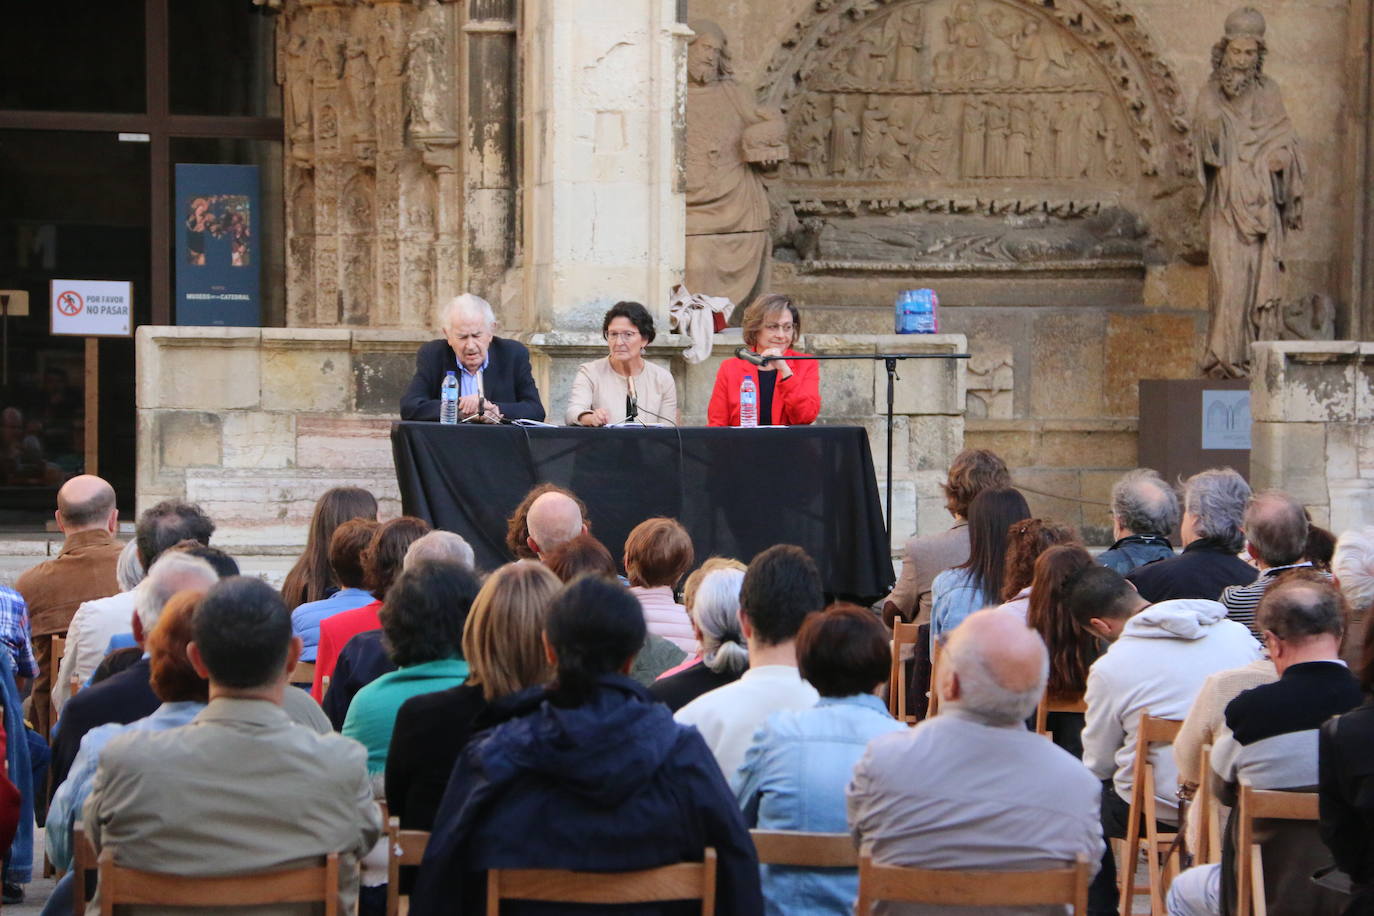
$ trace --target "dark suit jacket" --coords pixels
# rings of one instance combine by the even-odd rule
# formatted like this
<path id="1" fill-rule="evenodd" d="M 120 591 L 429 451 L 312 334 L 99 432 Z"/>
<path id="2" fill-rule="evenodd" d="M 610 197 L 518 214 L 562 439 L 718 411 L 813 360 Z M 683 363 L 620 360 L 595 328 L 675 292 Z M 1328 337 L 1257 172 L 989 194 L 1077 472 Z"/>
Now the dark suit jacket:
<path id="1" fill-rule="evenodd" d="M 151 714 L 162 704 L 150 686 L 151 667 L 149 659 L 140 659 L 134 665 L 76 694 L 63 708 L 58 735 L 52 746 L 52 786 L 54 790 L 65 778 L 87 732 L 96 727 L 109 723 L 128 724 Z"/>
<path id="2" fill-rule="evenodd" d="M 1356 898 L 1364 908 L 1352 912 L 1374 912 L 1374 700 L 1368 700 L 1359 708 L 1327 721 L 1322 727 L 1319 736 L 1320 828 L 1322 837 L 1339 867 L 1351 877 L 1357 888 Z"/>
<path id="3" fill-rule="evenodd" d="M 1184 598 L 1199 598 L 1218 601 L 1226 586 L 1251 584 L 1259 576 L 1258 570 L 1238 558 L 1233 550 L 1212 539 L 1200 539 L 1188 545 L 1181 554 L 1170 559 L 1162 559 L 1136 568 L 1125 577 L 1135 585 L 1141 596 L 1152 603 Z"/>
<path id="4" fill-rule="evenodd" d="M 514 419 L 545 420 L 545 410 L 532 374 L 528 350 L 518 341 L 493 337 L 488 352 L 488 365 L 482 377 L 486 399 L 496 404 L 504 416 Z M 435 421 L 439 419 L 439 395 L 442 382 L 448 371 L 459 371 L 456 355 L 445 339 L 437 339 L 422 345 L 417 354 L 415 374 L 400 402 L 401 419 Z"/>

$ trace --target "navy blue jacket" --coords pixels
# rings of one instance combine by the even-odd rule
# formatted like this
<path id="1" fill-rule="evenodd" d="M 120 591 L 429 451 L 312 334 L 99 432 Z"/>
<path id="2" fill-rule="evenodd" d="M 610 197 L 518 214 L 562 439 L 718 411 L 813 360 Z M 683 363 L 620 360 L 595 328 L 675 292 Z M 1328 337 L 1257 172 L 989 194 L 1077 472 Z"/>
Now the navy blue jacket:
<path id="1" fill-rule="evenodd" d="M 1237 557 L 1238 546 L 1226 544 L 1211 538 L 1202 538 L 1191 543 L 1176 557 L 1163 559 L 1138 567 L 1124 577 L 1135 585 L 1141 596 L 1151 603 L 1184 598 L 1197 598 L 1219 601 L 1222 592 L 1227 586 L 1251 584 L 1259 576 L 1259 571 Z"/>
<path id="2" fill-rule="evenodd" d="M 483 912 L 486 869 L 532 867 L 596 871 L 636 870 L 700 859 L 705 846 L 715 847 L 718 855 L 717 915 L 754 916 L 763 912 L 757 857 L 737 804 L 712 754 L 696 729 L 676 723 L 667 709 L 630 678 L 613 675 L 602 678 L 593 699 L 575 708 L 560 708 L 547 701 L 544 687 L 528 690 L 523 714 L 475 737 L 459 758 L 439 809 L 411 902 L 411 916 Z M 700 905 L 672 903 L 616 907 L 617 916 L 655 916 L 700 912 Z M 565 913 L 574 908 L 532 903 L 511 903 L 503 906 L 502 914 Z"/>
<path id="3" fill-rule="evenodd" d="M 528 349 L 517 341 L 494 336 L 488 349 L 488 365 L 483 374 L 483 385 L 486 398 L 497 405 L 503 415 L 512 419 L 545 420 L 545 411 L 532 373 Z M 415 373 L 400 402 L 401 419 L 435 421 L 439 420 L 440 388 L 447 371 L 458 371 L 457 357 L 445 339 L 436 339 L 423 344 L 417 353 Z"/>

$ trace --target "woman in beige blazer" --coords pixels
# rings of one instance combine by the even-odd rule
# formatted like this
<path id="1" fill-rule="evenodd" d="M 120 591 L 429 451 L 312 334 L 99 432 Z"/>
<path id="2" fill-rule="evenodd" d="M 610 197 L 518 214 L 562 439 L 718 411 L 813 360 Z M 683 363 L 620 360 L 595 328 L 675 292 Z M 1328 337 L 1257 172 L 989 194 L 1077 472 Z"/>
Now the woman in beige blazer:
<path id="1" fill-rule="evenodd" d="M 579 365 L 565 417 L 567 425 L 604 426 L 625 420 L 629 414 L 632 397 L 640 421 L 646 424 L 678 423 L 678 415 L 675 383 L 670 371 L 646 361 L 643 354 L 655 336 L 652 318 L 644 306 L 636 302 L 619 302 L 608 311 L 603 320 L 603 335 L 608 340 L 609 353 L 607 357 Z"/>

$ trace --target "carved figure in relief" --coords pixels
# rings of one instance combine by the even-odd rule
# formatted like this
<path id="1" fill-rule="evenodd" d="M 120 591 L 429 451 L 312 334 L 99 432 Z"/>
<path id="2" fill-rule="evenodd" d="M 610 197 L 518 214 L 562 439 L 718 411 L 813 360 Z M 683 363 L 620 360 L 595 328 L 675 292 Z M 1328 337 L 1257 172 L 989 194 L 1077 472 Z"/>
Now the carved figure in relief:
<path id="1" fill-rule="evenodd" d="M 836 95 L 833 102 L 830 137 L 830 161 L 832 175 L 848 175 L 854 171 L 857 164 L 857 159 L 859 128 L 859 113 L 854 111 L 850 97 L 845 95 Z"/>
<path id="2" fill-rule="evenodd" d="M 336 83 L 343 73 L 343 49 L 341 39 L 333 32 L 326 32 L 317 36 L 315 44 L 315 55 L 311 64 L 311 77 L 316 85 L 330 85 Z"/>
<path id="3" fill-rule="evenodd" d="M 1053 134 L 1054 164 L 1054 176 L 1064 178 L 1072 177 L 1072 169 L 1077 157 L 1075 152 L 1077 140 L 1077 109 L 1070 99 L 1060 99 L 1057 110 L 1053 112 L 1050 126 Z"/>
<path id="4" fill-rule="evenodd" d="M 1030 118 L 1026 99 L 1018 98 L 1010 100 L 1008 107 L 1008 130 L 1005 177 L 1022 178 L 1029 176 L 1031 143 L 1030 128 Z"/>
<path id="5" fill-rule="evenodd" d="M 311 84 L 309 74 L 309 41 L 297 29 L 285 43 L 284 58 L 278 64 L 278 82 L 284 82 L 287 88 L 286 96 L 291 135 L 295 137 L 307 137 L 311 129 Z"/>
<path id="6" fill-rule="evenodd" d="M 374 127 L 375 71 L 368 59 L 365 39 L 353 36 L 347 43 L 347 57 L 345 67 L 345 79 L 355 122 L 355 133 L 362 135 L 369 135 Z"/>
<path id="7" fill-rule="evenodd" d="M 1096 177 L 1101 174 L 1105 163 L 1105 147 L 1107 139 L 1107 125 L 1102 110 L 1102 98 L 1095 94 L 1088 98 L 1078 120 L 1077 159 L 1073 173 L 1073 178 Z"/>
<path id="8" fill-rule="evenodd" d="M 965 102 L 963 114 L 961 155 L 961 176 L 966 179 L 980 178 L 985 176 L 986 112 L 981 101 L 976 98 L 970 98 Z"/>
<path id="9" fill-rule="evenodd" d="M 890 49 L 890 68 L 888 76 L 891 81 L 907 84 L 916 84 L 919 80 L 919 55 L 924 46 L 924 7 L 912 4 L 900 9 L 889 17 L 884 29 L 885 43 Z"/>
<path id="10" fill-rule="evenodd" d="M 882 79 L 885 62 L 885 54 L 881 46 L 882 32 L 880 27 L 874 26 L 861 32 L 854 44 L 847 72 L 862 85 L 867 85 Z"/>
<path id="11" fill-rule="evenodd" d="M 409 41 L 406 71 L 407 78 L 406 91 L 412 133 L 442 133 L 445 127 L 444 106 L 445 99 L 443 73 L 445 46 L 442 34 L 435 28 L 421 28 L 412 33 Z"/>
<path id="12" fill-rule="evenodd" d="M 993 62 L 987 47 L 987 30 L 979 20 L 976 4 L 971 0 L 960 0 L 954 7 L 953 15 L 944 19 L 947 49 L 935 58 L 935 67 L 938 75 L 946 82 L 977 83 L 987 81 Z"/>
<path id="13" fill-rule="evenodd" d="M 990 101 L 987 106 L 987 132 L 985 158 L 985 173 L 987 177 L 1003 177 L 1006 173 L 1006 159 L 1009 130 L 1008 112 L 999 103 Z"/>
<path id="14" fill-rule="evenodd" d="M 880 95 L 869 95 L 862 115 L 859 152 L 860 170 L 866 177 L 873 177 L 879 169 L 879 161 L 882 150 L 890 138 L 889 114 Z"/>
<path id="15" fill-rule="evenodd" d="M 830 126 L 820 115 L 820 104 L 815 96 L 805 96 L 802 101 L 793 136 L 793 143 L 798 151 L 792 161 L 794 172 L 807 177 L 819 178 L 826 174 Z"/>
<path id="16" fill-rule="evenodd" d="M 912 163 L 916 171 L 924 175 L 943 176 L 948 175 L 948 162 L 952 141 L 952 126 L 946 111 L 946 98 L 941 95 L 929 96 L 929 106 L 923 113 L 918 115 L 910 131 L 912 138 Z"/>
<path id="17" fill-rule="evenodd" d="M 1050 122 L 1051 108 L 1038 98 L 1028 102 L 1030 129 L 1030 160 L 1029 173 L 1032 178 L 1053 178 L 1053 133 Z"/>
<path id="18" fill-rule="evenodd" d="M 761 173 L 774 171 L 778 161 L 749 161 L 745 153 L 745 137 L 762 126 L 779 129 L 785 137 L 785 124 L 765 125 L 765 122 L 782 122 L 780 113 L 755 106 L 734 80 L 725 35 L 717 24 L 699 19 L 689 25 L 695 33 L 688 49 L 688 92 L 686 118 L 686 188 L 687 224 L 685 286 L 694 293 L 725 297 L 745 307 L 766 284 L 766 270 L 770 255 L 770 211 Z"/>
<path id="19" fill-rule="evenodd" d="M 1212 50 L 1213 72 L 1199 94 L 1193 126 L 1199 178 L 1204 184 L 1204 210 L 1209 231 L 1209 329 L 1200 369 L 1212 377 L 1246 377 L 1250 367 L 1249 343 L 1282 336 L 1283 246 L 1289 232 L 1301 228 L 1304 165 L 1295 131 L 1287 115 L 1278 85 L 1262 72 L 1266 50 L 1264 18 L 1259 11 L 1248 7 L 1234 11 L 1226 20 L 1224 35 Z"/>

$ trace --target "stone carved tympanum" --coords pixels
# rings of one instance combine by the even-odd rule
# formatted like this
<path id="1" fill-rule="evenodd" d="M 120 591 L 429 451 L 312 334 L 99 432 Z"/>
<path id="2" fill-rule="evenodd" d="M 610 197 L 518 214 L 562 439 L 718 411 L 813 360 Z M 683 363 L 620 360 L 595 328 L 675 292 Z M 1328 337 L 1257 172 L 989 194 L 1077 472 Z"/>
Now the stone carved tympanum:
<path id="1" fill-rule="evenodd" d="M 1213 72 L 1199 94 L 1193 126 L 1200 178 L 1205 186 L 1204 210 L 1209 233 L 1209 328 L 1201 365 L 1202 372 L 1214 377 L 1246 377 L 1250 368 L 1249 345 L 1257 340 L 1281 339 L 1285 335 L 1283 250 L 1286 234 L 1301 227 L 1304 163 L 1277 84 L 1262 72 L 1266 49 L 1264 16 L 1250 6 L 1234 12 L 1226 19 L 1224 37 L 1213 47 Z"/>
<path id="2" fill-rule="evenodd" d="M 688 92 L 686 116 L 686 250 L 685 283 L 690 292 L 728 298 L 739 306 L 745 306 L 763 288 L 770 251 L 770 210 L 762 176 L 788 157 L 787 133 L 780 114 L 755 106 L 734 81 L 724 33 L 714 22 L 696 21 L 689 24 L 695 33 L 688 50 Z M 855 135 L 842 142 L 858 144 L 861 112 L 854 113 Z"/>

